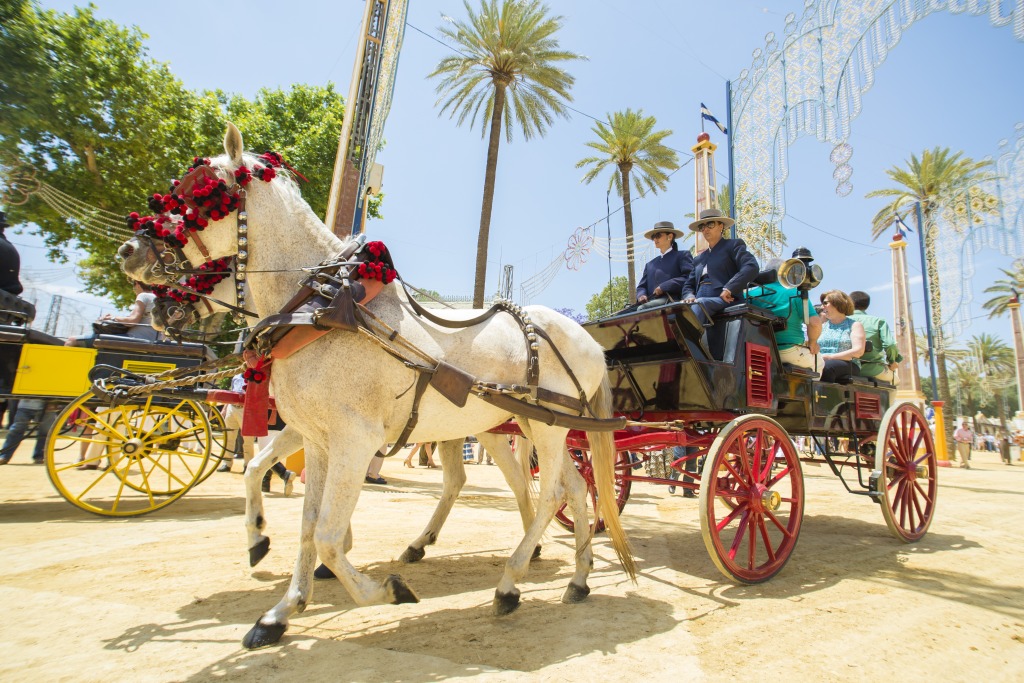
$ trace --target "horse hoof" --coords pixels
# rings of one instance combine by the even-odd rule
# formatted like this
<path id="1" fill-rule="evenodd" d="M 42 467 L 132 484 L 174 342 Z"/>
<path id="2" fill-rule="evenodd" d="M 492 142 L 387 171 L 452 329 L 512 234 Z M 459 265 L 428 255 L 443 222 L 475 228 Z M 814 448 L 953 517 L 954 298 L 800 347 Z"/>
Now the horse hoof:
<path id="1" fill-rule="evenodd" d="M 422 559 L 425 555 L 425 551 L 421 548 L 419 549 L 409 546 L 402 554 L 399 558 L 401 562 L 409 564 L 414 563 Z"/>
<path id="2" fill-rule="evenodd" d="M 586 585 L 582 586 L 582 587 L 570 582 L 561 600 L 565 604 L 573 604 L 581 602 L 588 597 L 590 590 Z"/>
<path id="3" fill-rule="evenodd" d="M 388 593 L 391 597 L 390 604 L 419 603 L 419 598 L 407 585 L 399 575 L 389 575 L 385 581 L 385 586 Z"/>
<path id="4" fill-rule="evenodd" d="M 336 578 L 336 576 L 332 570 L 325 564 L 321 563 L 314 571 L 314 578 L 319 579 L 327 579 Z"/>
<path id="5" fill-rule="evenodd" d="M 541 545 L 538 544 L 535 548 L 531 557 L 531 561 L 539 559 L 541 556 Z"/>
<path id="6" fill-rule="evenodd" d="M 267 625 L 258 620 L 255 625 L 246 635 L 243 639 L 242 643 L 245 648 L 251 650 L 259 649 L 270 646 L 278 642 L 287 628 L 286 624 L 276 622 L 272 624 Z"/>
<path id="7" fill-rule="evenodd" d="M 520 606 L 520 591 L 514 589 L 511 593 L 503 593 L 496 591 L 493 603 L 494 612 L 496 616 L 503 616 L 513 612 Z"/>
<path id="8" fill-rule="evenodd" d="M 254 567 L 268 554 L 270 547 L 270 541 L 269 537 L 262 537 L 258 543 L 249 549 L 249 557 L 250 567 Z"/>

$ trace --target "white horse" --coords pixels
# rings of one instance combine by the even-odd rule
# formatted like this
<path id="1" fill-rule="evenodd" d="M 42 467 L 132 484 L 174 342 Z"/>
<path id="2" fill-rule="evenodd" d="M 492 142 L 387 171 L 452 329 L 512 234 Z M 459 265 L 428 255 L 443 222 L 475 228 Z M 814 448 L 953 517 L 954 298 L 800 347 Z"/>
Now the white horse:
<path id="1" fill-rule="evenodd" d="M 316 555 L 332 570 L 358 605 L 417 602 L 418 598 L 399 575 L 391 575 L 381 582 L 361 574 L 345 557 L 344 540 L 370 459 L 384 445 L 399 439 L 414 408 L 414 390 L 421 372 L 398 360 L 366 333 L 334 332 L 321 337 L 289 357 L 273 360 L 272 385 L 283 418 L 304 436 L 308 476 L 299 553 L 291 583 L 283 599 L 261 617 L 242 641 L 250 649 L 277 643 L 287 626 L 289 617 L 304 608 L 310 598 Z M 247 233 L 238 233 L 240 212 L 233 212 L 201 232 L 207 256 L 191 239 L 182 250 L 193 264 L 238 253 L 242 236 L 248 253 L 247 278 L 252 302 L 261 318 L 279 312 L 294 295 L 298 270 L 341 254 L 343 242 L 324 227 L 300 196 L 294 183 L 280 176 L 266 183 L 253 181 L 247 190 Z M 533 551 L 565 495 L 575 520 L 587 519 L 586 488 L 581 477 L 572 476 L 565 445 L 568 428 L 500 408 L 471 392 L 461 408 L 429 386 L 418 406 L 419 419 L 407 440 L 444 442 L 487 431 L 513 417 L 536 448 L 542 476 L 536 518 L 509 559 L 495 593 L 494 610 L 503 615 L 519 607 L 520 592 L 516 585 L 526 574 Z M 531 350 L 518 322 L 508 315 L 495 315 L 471 327 L 455 331 L 429 322 L 413 313 L 393 282 L 385 287 L 365 308 L 423 354 L 458 368 L 473 377 L 504 385 L 523 385 Z M 576 396 L 578 385 L 595 418 L 611 418 L 611 398 L 603 350 L 579 325 L 548 308 L 528 308 L 533 324 L 545 332 L 548 340 L 539 343 L 539 388 L 563 396 Z M 610 431 L 588 432 L 598 496 L 598 514 L 603 517 L 614 549 L 629 577 L 635 578 L 635 565 L 615 507 L 614 478 L 615 445 Z M 593 563 L 592 528 L 576 523 L 576 569 L 562 598 L 564 602 L 578 602 L 590 594 L 586 581 Z M 224 139 L 226 155 L 211 159 L 210 168 L 230 186 L 241 166 L 256 167 L 260 159 L 243 153 L 242 135 L 231 124 Z M 137 280 L 160 282 L 152 271 L 157 255 L 135 238 L 120 248 L 124 271 Z M 568 373 L 551 346 L 569 355 Z"/>
<path id="2" fill-rule="evenodd" d="M 278 462 L 289 457 L 303 447 L 302 436 L 292 427 L 287 425 L 267 447 L 262 448 L 247 466 L 244 475 L 246 509 L 245 516 L 250 566 L 256 566 L 270 551 L 270 538 L 266 534 L 266 521 L 260 484 L 266 472 Z M 438 451 L 442 461 L 442 492 L 436 509 L 422 533 L 410 543 L 399 559 L 405 563 L 417 562 L 425 556 L 425 546 L 434 544 L 466 481 L 465 466 L 463 458 L 463 439 L 439 444 Z M 534 519 L 534 510 L 529 477 L 529 448 L 525 439 L 519 439 L 517 453 L 513 452 L 505 436 L 484 431 L 476 436 L 505 477 L 517 501 L 524 531 L 528 530 Z M 229 309 L 225 304 L 234 298 L 235 282 L 229 278 L 216 283 L 205 302 L 180 303 L 166 297 L 158 298 L 152 312 L 152 327 L 162 333 L 172 325 L 179 327 L 201 321 Z M 322 565 L 315 570 L 317 577 L 327 576 L 330 572 Z M 350 529 L 346 537 L 346 552 L 351 549 L 352 538 Z M 540 556 L 540 544 L 534 550 L 533 559 Z M 248 318 L 250 324 L 257 321 L 252 318 Z"/>

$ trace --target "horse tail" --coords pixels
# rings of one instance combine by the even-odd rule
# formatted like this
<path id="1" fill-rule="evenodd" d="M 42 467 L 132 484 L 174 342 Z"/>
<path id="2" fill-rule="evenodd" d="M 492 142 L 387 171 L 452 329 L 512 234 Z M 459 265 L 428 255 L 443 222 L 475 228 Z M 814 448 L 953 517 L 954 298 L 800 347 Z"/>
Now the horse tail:
<path id="1" fill-rule="evenodd" d="M 614 550 L 624 570 L 632 580 L 636 583 L 636 564 L 627 538 L 620 522 L 615 491 L 615 467 L 617 452 L 612 431 L 588 432 L 595 484 L 597 489 L 597 507 L 596 514 L 603 520 Z M 612 418 L 612 397 L 609 378 L 606 373 L 591 403 L 596 418 Z"/>
<path id="2" fill-rule="evenodd" d="M 527 486 L 528 498 L 531 508 L 531 513 L 535 514 L 539 497 L 539 493 L 537 485 L 533 475 L 533 465 L 532 461 L 533 443 L 522 434 L 518 434 L 515 440 L 515 447 L 513 453 L 515 460 L 519 463 L 522 475 Z"/>

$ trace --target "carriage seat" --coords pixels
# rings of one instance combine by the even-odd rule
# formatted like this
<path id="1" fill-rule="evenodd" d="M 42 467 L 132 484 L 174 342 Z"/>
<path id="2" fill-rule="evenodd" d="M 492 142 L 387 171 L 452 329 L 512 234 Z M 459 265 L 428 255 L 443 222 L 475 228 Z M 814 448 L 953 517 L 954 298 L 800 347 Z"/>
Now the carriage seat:
<path id="1" fill-rule="evenodd" d="M 766 309 L 745 301 L 727 307 L 713 317 L 713 319 L 727 316 L 751 314 L 769 321 L 774 326 L 785 325 L 786 319 Z"/>
<path id="2" fill-rule="evenodd" d="M 856 375 L 848 377 L 840 378 L 837 383 L 843 385 L 851 385 L 890 389 L 896 389 L 894 384 L 872 377 L 867 377 Z"/>
<path id="3" fill-rule="evenodd" d="M 785 374 L 804 376 L 810 378 L 817 378 L 819 374 L 808 368 L 787 363 L 782 363 L 782 369 Z"/>
<path id="4" fill-rule="evenodd" d="M 195 343 L 155 342 L 135 338 L 112 335 L 100 335 L 95 338 L 93 346 L 97 349 L 141 354 L 168 355 L 201 358 L 205 358 L 207 354 L 206 345 Z"/>
<path id="5" fill-rule="evenodd" d="M 62 338 L 47 334 L 41 331 L 25 327 L 12 325 L 0 325 L 0 342 L 9 343 L 26 343 L 63 346 L 66 341 Z"/>

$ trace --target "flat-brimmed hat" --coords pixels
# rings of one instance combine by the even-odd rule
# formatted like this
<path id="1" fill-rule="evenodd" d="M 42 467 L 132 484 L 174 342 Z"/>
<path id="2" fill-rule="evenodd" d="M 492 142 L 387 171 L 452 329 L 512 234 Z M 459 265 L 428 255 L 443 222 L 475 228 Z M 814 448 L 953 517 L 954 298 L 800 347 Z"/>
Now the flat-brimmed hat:
<path id="1" fill-rule="evenodd" d="M 698 220 L 689 224 L 689 229 L 695 231 L 702 225 L 712 222 L 723 222 L 726 229 L 735 224 L 734 220 L 727 216 L 717 209 L 708 209 L 701 212 Z"/>
<path id="2" fill-rule="evenodd" d="M 677 239 L 683 236 L 683 232 L 675 228 L 673 223 L 669 221 L 660 221 L 655 224 L 653 228 L 644 233 L 644 237 L 651 240 L 655 234 L 663 232 L 672 234 Z"/>

